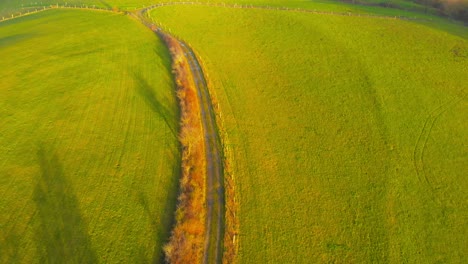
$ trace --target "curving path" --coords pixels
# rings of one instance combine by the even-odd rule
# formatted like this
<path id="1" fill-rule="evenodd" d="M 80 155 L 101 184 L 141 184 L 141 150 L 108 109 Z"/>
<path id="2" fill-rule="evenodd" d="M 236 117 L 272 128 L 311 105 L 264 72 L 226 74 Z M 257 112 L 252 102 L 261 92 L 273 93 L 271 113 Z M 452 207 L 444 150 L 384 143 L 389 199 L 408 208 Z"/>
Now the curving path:
<path id="1" fill-rule="evenodd" d="M 200 103 L 206 153 L 206 189 L 206 201 L 207 211 L 206 228 L 204 258 L 204 263 L 222 263 L 222 253 L 224 218 L 224 205 L 225 203 L 224 192 L 223 165 L 221 156 L 222 150 L 216 124 L 215 115 L 206 82 L 203 75 L 202 70 L 192 50 L 183 43 L 180 42 L 194 78 L 194 82 L 196 86 Z"/>
<path id="2" fill-rule="evenodd" d="M 206 228 L 203 261 L 203 263 L 222 263 L 223 251 L 224 229 L 225 207 L 225 196 L 223 171 L 222 148 L 216 124 L 215 114 L 206 81 L 204 77 L 202 69 L 193 51 L 184 43 L 177 39 L 183 50 L 183 55 L 188 63 L 194 83 L 196 87 L 200 108 L 200 113 L 204 137 L 206 169 L 206 215 L 205 226 Z M 146 18 L 145 13 L 156 6 L 154 6 L 136 11 L 135 14 L 131 13 L 132 16 L 136 17 L 144 24 L 156 33 L 163 35 L 168 35 L 163 32 Z"/>

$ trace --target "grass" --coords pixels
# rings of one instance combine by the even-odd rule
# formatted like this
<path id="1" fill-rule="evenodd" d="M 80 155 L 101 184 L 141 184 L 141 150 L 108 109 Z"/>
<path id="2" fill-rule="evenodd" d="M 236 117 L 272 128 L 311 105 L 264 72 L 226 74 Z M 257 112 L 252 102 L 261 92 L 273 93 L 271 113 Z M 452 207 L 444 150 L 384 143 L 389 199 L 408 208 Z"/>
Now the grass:
<path id="1" fill-rule="evenodd" d="M 468 30 L 460 23 L 454 22 L 431 14 L 427 14 L 426 8 L 410 1 L 400 0 L 385 1 L 395 5 L 399 9 L 374 6 L 358 5 L 331 0 L 317 0 L 317 1 L 303 0 L 202 0 L 194 2 L 239 4 L 260 6 L 284 7 L 308 9 L 331 12 L 338 12 L 358 14 L 368 14 L 390 16 L 401 16 L 413 19 L 418 19 L 420 23 L 443 30 L 447 31 L 452 34 L 456 34 L 468 39 Z M 0 2 L 0 17 L 8 18 L 12 14 L 17 15 L 21 12 L 32 11 L 37 7 L 47 5 L 64 5 L 93 6 L 107 8 L 117 7 L 123 10 L 133 10 L 161 2 L 171 2 L 164 0 L 43 0 L 39 2 L 33 2 L 29 0 L 20 0 L 18 1 L 8 0 Z M 383 1 L 378 0 L 367 1 L 377 4 Z M 412 10 L 420 10 L 420 12 L 409 12 Z M 186 2 L 182 0 L 172 2 Z"/>
<path id="2" fill-rule="evenodd" d="M 24 13 L 28 11 L 33 11 L 37 8 L 45 6 L 56 5 L 56 4 L 65 5 L 65 4 L 72 5 L 81 5 L 85 4 L 94 5 L 100 7 L 106 7 L 105 2 L 98 0 L 43 0 L 39 1 L 25 0 L 4 0 L 0 2 L 0 18 L 5 17 L 10 17 L 12 13 L 16 16 L 20 13 Z"/>
<path id="3" fill-rule="evenodd" d="M 390 19 L 325 15 L 269 10 L 246 10 L 208 7 L 174 6 L 156 9 L 152 13 L 155 19 L 190 44 L 200 57 L 218 107 L 224 141 L 240 204 L 239 263 L 326 263 L 330 262 L 345 263 L 426 263 L 431 262 L 458 263 L 463 261 L 467 244 L 466 212 L 468 208 L 465 153 L 467 108 L 466 91 L 468 80 L 468 40 L 444 31 L 412 22 Z"/>
<path id="4" fill-rule="evenodd" d="M 176 134 L 178 118 L 168 51 L 157 37 L 138 22 L 122 15 L 107 13 L 70 10 L 52 10 L 0 23 L 0 133 L 0 194 L 0 263 L 61 263 L 65 260 L 69 263 L 135 263 L 158 262 L 163 258 L 162 245 L 167 242 L 174 215 L 178 184 L 180 157 Z"/>
<path id="5" fill-rule="evenodd" d="M 240 205 L 239 263 L 318 262 L 438 262 L 458 263 L 464 259 L 467 202 L 466 187 L 462 172 L 466 171 L 465 134 L 467 69 L 468 48 L 466 28 L 431 16 L 374 7 L 354 6 L 324 1 L 239 1 L 231 2 L 277 5 L 340 12 L 414 16 L 427 20 L 415 22 L 365 17 L 350 17 L 270 10 L 248 10 L 202 7 L 164 7 L 153 12 L 155 18 L 191 44 L 201 57 L 208 75 L 223 131 L 226 154 L 238 197 L 232 202 Z M 0 262 L 52 262 L 65 259 L 75 262 L 146 262 L 162 260 L 162 246 L 167 240 L 175 206 L 180 155 L 176 141 L 177 117 L 167 51 L 152 33 L 123 15 L 93 12 L 55 10 L 0 23 L 0 55 L 5 66 L 0 69 L 0 153 L 0 192 L 4 197 L 0 203 Z M 89 1 L 76 2 L 129 9 L 151 4 L 156 1 Z M 0 15 L 15 12 L 28 1 L 1 1 Z"/>

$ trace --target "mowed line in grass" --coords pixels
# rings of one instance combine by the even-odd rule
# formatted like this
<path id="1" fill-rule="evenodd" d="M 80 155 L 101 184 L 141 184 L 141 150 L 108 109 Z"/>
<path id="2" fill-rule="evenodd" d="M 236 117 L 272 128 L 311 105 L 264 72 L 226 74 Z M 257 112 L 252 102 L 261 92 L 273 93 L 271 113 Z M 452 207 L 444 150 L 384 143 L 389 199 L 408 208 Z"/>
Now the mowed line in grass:
<path id="1" fill-rule="evenodd" d="M 0 40 L 2 63 L 0 70 L 0 168 L 0 191 L 3 197 L 0 203 L 0 263 L 10 263 L 16 261 L 25 263 L 50 262 L 66 260 L 77 263 L 84 260 L 91 262 L 159 262 L 162 258 L 162 247 L 168 238 L 175 208 L 180 157 L 176 136 L 173 131 L 177 130 L 177 110 L 170 71 L 170 58 L 164 45 L 150 32 L 137 23 L 122 15 L 66 10 L 52 10 L 2 23 L 0 27 Z"/>
<path id="2" fill-rule="evenodd" d="M 463 148 L 466 136 L 466 100 L 461 98 L 467 82 L 467 59 L 457 51 L 468 49 L 467 40 L 429 27 L 405 21 L 292 13 L 263 10 L 229 10 L 221 8 L 176 6 L 158 8 L 151 12 L 155 19 L 193 47 L 201 57 L 220 109 L 233 156 L 233 168 L 240 200 L 240 245 L 239 262 L 254 263 L 366 262 L 429 262 L 433 261 L 462 262 L 467 232 L 464 214 L 467 208 L 466 182 L 462 178 L 467 164 Z M 441 115 L 431 131 L 424 155 L 425 170 L 435 182 L 442 205 L 434 203 L 434 194 L 417 177 L 413 161 L 413 153 L 424 124 L 432 111 L 451 100 L 461 100 Z"/>

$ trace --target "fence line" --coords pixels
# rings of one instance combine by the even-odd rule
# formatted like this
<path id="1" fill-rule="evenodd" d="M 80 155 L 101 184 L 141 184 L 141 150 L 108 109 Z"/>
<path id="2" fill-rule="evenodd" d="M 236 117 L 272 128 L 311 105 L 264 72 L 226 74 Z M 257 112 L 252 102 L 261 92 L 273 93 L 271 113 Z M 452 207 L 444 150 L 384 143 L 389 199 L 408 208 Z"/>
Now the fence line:
<path id="1" fill-rule="evenodd" d="M 115 12 L 110 8 L 97 7 L 94 5 L 60 5 L 56 4 L 58 5 L 43 6 L 39 6 L 30 10 L 27 10 L 23 12 L 16 13 L 6 16 L 2 16 L 0 22 L 11 20 L 17 18 L 22 17 L 33 14 L 48 10 L 57 9 L 73 9 L 88 10 L 90 9 L 99 11 L 110 12 Z"/>
<path id="2" fill-rule="evenodd" d="M 222 2 L 212 3 L 206 2 L 182 1 L 180 2 L 165 2 L 152 5 L 143 9 L 148 10 L 160 7 L 166 6 L 185 5 L 189 5 L 221 7 L 241 9 L 261 9 L 268 10 L 291 11 L 296 12 L 329 15 L 348 16 L 392 19 L 409 20 L 422 20 L 426 21 L 429 20 L 415 17 L 397 16 L 391 16 L 371 14 L 346 12 L 322 11 L 313 9 L 297 8 L 274 6 L 260 6 L 249 4 L 226 3 Z M 57 5 L 43 6 L 39 6 L 34 9 L 36 10 L 21 12 L 17 15 L 13 14 L 6 16 L 2 16 L 1 22 L 28 15 L 51 9 L 89 9 L 113 12 L 112 8 L 97 7 L 94 5 L 63 5 L 55 4 Z"/>
<path id="3" fill-rule="evenodd" d="M 148 11 L 157 8 L 165 6 L 186 5 L 211 6 L 231 8 L 246 9 L 260 9 L 273 10 L 290 11 L 297 12 L 318 14 L 333 15 L 343 16 L 366 17 L 387 19 L 412 20 L 427 20 L 414 17 L 414 18 L 399 16 L 388 16 L 380 15 L 345 12 L 322 11 L 311 9 L 295 8 L 283 7 L 261 6 L 238 4 L 214 3 L 202 2 L 185 1 L 181 2 L 171 2 L 159 3 L 140 9 L 140 13 L 144 17 L 142 21 L 145 25 L 151 29 L 155 28 L 158 30 L 168 33 L 176 38 L 185 42 L 183 38 L 174 33 L 168 26 L 162 24 L 161 22 L 157 21 L 152 17 L 148 15 Z"/>
<path id="4" fill-rule="evenodd" d="M 182 2 L 168 2 L 155 4 L 150 6 L 146 8 L 147 10 L 152 9 L 159 7 L 165 6 L 186 5 L 211 6 L 218 7 L 222 7 L 242 9 L 263 9 L 268 10 L 291 11 L 305 13 L 309 13 L 330 15 L 349 16 L 363 17 L 380 18 L 389 19 L 412 20 L 423 20 L 425 21 L 429 19 L 417 18 L 418 17 L 397 16 L 393 16 L 372 14 L 360 13 L 344 12 L 324 11 L 313 9 L 298 8 L 275 6 L 264 6 L 248 4 L 224 3 L 220 2 L 216 3 L 204 2 L 184 1 Z"/>

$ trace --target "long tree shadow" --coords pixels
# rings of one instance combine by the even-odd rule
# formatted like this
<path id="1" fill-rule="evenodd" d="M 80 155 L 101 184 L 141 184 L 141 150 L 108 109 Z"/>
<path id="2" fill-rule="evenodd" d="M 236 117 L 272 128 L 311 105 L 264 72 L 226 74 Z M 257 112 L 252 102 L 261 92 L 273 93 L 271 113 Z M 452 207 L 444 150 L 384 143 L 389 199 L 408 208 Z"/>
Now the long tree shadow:
<path id="1" fill-rule="evenodd" d="M 31 33 L 29 34 L 18 34 L 2 37 L 0 37 L 0 48 L 6 47 L 8 46 L 12 46 L 22 41 L 24 41 L 35 36 L 35 35 Z"/>
<path id="2" fill-rule="evenodd" d="M 137 92 L 144 100 L 147 104 L 156 114 L 162 118 L 170 130 L 172 134 L 176 137 L 176 131 L 177 123 L 174 110 L 172 111 L 160 102 L 156 93 L 146 80 L 140 75 L 134 72 L 134 79 L 136 83 Z"/>
<path id="3" fill-rule="evenodd" d="M 41 174 L 34 191 L 34 199 L 37 209 L 37 214 L 39 218 L 39 225 L 36 229 L 37 246 L 41 257 L 40 263 L 97 263 L 96 254 L 92 249 L 85 222 L 83 220 L 79 208 L 77 199 L 72 187 L 65 177 L 62 166 L 56 154 L 52 151 L 48 151 L 40 144 L 37 155 L 40 166 Z"/>
<path id="4" fill-rule="evenodd" d="M 175 216 L 177 196 L 179 187 L 178 182 L 180 174 L 180 165 L 179 161 L 180 159 L 179 154 L 174 151 L 168 151 L 167 154 L 168 159 L 177 161 L 173 170 L 172 175 L 173 182 L 169 187 L 168 195 L 165 199 L 166 202 L 161 214 L 151 209 L 149 204 L 151 197 L 147 197 L 143 192 L 136 190 L 138 203 L 142 206 L 150 222 L 152 236 L 156 241 L 160 241 L 165 244 L 169 242 L 170 233 L 175 222 Z M 143 261 L 144 263 L 166 263 L 163 249 L 160 244 L 155 244 L 153 251 L 152 259 Z"/>
<path id="5" fill-rule="evenodd" d="M 175 222 L 175 214 L 177 203 L 177 198 L 179 190 L 179 180 L 181 172 L 181 160 L 179 148 L 169 148 L 166 152 L 165 158 L 175 161 L 172 173 L 172 183 L 168 186 L 169 190 L 165 199 L 165 203 L 161 213 L 151 209 L 150 205 L 152 197 L 139 190 L 135 190 L 138 202 L 142 207 L 150 222 L 151 230 L 152 235 L 155 241 L 161 241 L 165 244 L 169 242 L 171 231 Z M 133 74 L 136 85 L 137 92 L 144 100 L 154 113 L 162 118 L 174 136 L 174 139 L 177 139 L 178 124 L 178 110 L 172 110 L 164 105 L 156 92 L 144 78 L 139 73 L 135 72 Z M 164 65 L 168 73 L 172 75 L 171 66 L 171 58 L 168 50 L 165 45 L 155 45 L 154 52 L 159 58 Z M 155 243 L 151 260 L 144 257 L 140 258 L 141 262 L 150 263 L 166 263 L 163 249 L 159 243 Z M 176 97 L 175 88 L 171 94 Z"/>

